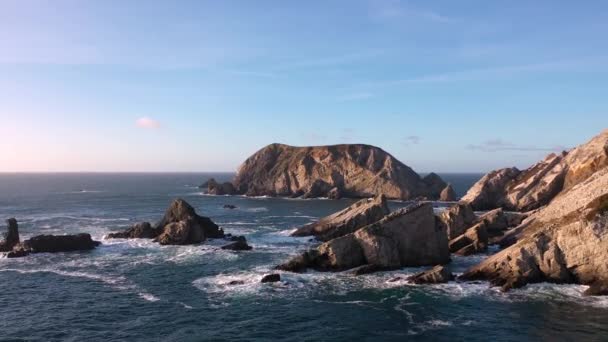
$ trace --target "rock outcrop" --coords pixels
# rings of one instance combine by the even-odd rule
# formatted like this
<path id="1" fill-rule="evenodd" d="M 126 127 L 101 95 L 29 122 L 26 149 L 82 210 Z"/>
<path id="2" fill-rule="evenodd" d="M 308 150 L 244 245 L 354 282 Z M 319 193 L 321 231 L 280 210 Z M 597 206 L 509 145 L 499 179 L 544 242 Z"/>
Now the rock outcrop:
<path id="1" fill-rule="evenodd" d="M 107 235 L 107 238 L 113 238 L 132 239 L 134 238 L 151 239 L 155 238 L 161 233 L 161 229 L 153 228 L 149 222 L 141 222 L 137 223 L 130 228 L 122 232 L 111 233 Z"/>
<path id="2" fill-rule="evenodd" d="M 462 279 L 468 280 L 485 279 L 505 290 L 521 287 L 527 284 L 539 282 L 574 283 L 590 285 L 589 294 L 601 294 L 608 286 L 608 167 L 604 167 L 590 176 L 582 177 L 580 172 L 587 169 L 571 163 L 570 169 L 579 170 L 575 173 L 578 184 L 569 183 L 568 187 L 552 200 L 550 204 L 533 214 L 516 229 L 517 235 L 514 244 L 473 267 L 463 274 Z M 588 160 L 602 161 L 604 156 L 597 157 Z"/>
<path id="3" fill-rule="evenodd" d="M 487 251 L 488 243 L 488 235 L 485 221 L 483 221 L 467 229 L 463 234 L 449 241 L 450 252 L 462 256 L 466 256 Z"/>
<path id="4" fill-rule="evenodd" d="M 182 199 L 176 199 L 171 204 L 158 224 L 153 227 L 147 222 L 138 223 L 124 232 L 111 233 L 106 237 L 111 238 L 151 238 L 155 241 L 163 245 L 175 245 L 196 244 L 204 241 L 208 238 L 222 238 L 225 236 L 223 230 L 213 222 L 210 218 L 198 215 L 192 206 Z"/>
<path id="5" fill-rule="evenodd" d="M 308 236 L 313 235 L 322 241 L 327 241 L 354 232 L 358 229 L 378 221 L 388 214 L 389 210 L 385 196 L 381 195 L 371 199 L 363 199 L 346 208 L 343 210 L 323 218 L 318 221 L 299 228 L 291 236 Z"/>
<path id="6" fill-rule="evenodd" d="M 373 270 L 394 269 L 402 267 L 444 264 L 449 261 L 449 250 L 445 227 L 437 223 L 431 203 L 422 203 L 398 210 L 377 222 L 359 229 L 355 232 L 331 240 L 310 251 L 305 252 L 277 268 L 282 270 L 300 272 L 307 268 L 311 268 L 321 271 L 338 271 L 350 269 L 364 265 L 369 265 Z"/>
<path id="7" fill-rule="evenodd" d="M 431 269 L 423 272 L 419 273 L 407 278 L 408 281 L 415 284 L 431 284 L 446 283 L 450 281 L 454 280 L 454 276 L 451 272 L 448 267 L 441 265 L 437 265 Z"/>
<path id="8" fill-rule="evenodd" d="M 261 280 L 261 283 L 266 283 L 279 282 L 281 279 L 280 274 L 266 274 L 268 275 L 264 275 Z"/>
<path id="9" fill-rule="evenodd" d="M 438 216 L 440 223 L 444 225 L 447 233 L 448 239 L 453 239 L 461 235 L 478 220 L 471 207 L 468 203 L 461 202 L 453 205 L 439 214 Z"/>
<path id="10" fill-rule="evenodd" d="M 539 208 L 547 204 L 561 192 L 569 189 L 608 165 L 608 130 L 606 130 L 588 142 L 570 151 L 559 154 L 550 154 L 542 161 L 521 172 L 515 168 L 504 169 L 492 172 L 486 175 L 471 188 L 462 200 L 470 203 L 475 210 L 488 210 L 501 207 L 508 210 L 527 211 Z"/>
<path id="11" fill-rule="evenodd" d="M 441 192 L 439 197 L 439 201 L 450 202 L 456 201 L 457 200 L 457 196 L 451 184 L 448 184 Z"/>
<path id="12" fill-rule="evenodd" d="M 233 182 L 237 193 L 253 196 L 283 196 L 287 197 L 302 196 L 310 198 L 315 197 L 371 197 L 382 194 L 391 199 L 401 199 L 405 200 L 419 198 L 438 199 L 441 192 L 447 185 L 439 176 L 432 174 L 423 179 L 411 169 L 380 148 L 361 144 L 308 147 L 297 147 L 280 144 L 271 144 L 260 150 L 250 157 L 241 165 Z"/>
<path id="13" fill-rule="evenodd" d="M 84 233 L 72 235 L 40 235 L 24 241 L 13 249 L 17 252 L 42 253 L 52 253 L 78 251 L 91 250 L 100 245 L 100 242 L 92 239 L 90 234 Z"/>
<path id="14" fill-rule="evenodd" d="M 20 239 L 17 220 L 15 218 L 11 218 L 6 220 L 7 226 L 7 232 L 4 237 L 4 241 L 0 241 L 0 252 L 7 252 L 11 251 L 14 247 L 20 243 Z"/>
<path id="15" fill-rule="evenodd" d="M 223 246 L 220 249 L 237 251 L 250 250 L 252 249 L 252 247 L 248 245 L 245 237 L 243 236 L 235 236 L 230 239 L 230 240 L 234 242 L 231 243 Z"/>
<path id="16" fill-rule="evenodd" d="M 206 190 L 208 194 L 217 195 L 232 195 L 236 194 L 236 190 L 231 182 L 218 183 L 214 178 L 211 178 L 207 181 L 198 187 Z"/>

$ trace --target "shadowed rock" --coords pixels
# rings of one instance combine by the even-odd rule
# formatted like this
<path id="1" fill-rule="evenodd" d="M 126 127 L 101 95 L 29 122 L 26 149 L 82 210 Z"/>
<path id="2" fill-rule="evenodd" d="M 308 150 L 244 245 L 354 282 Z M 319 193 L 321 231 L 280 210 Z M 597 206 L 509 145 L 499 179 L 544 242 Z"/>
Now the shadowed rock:
<path id="1" fill-rule="evenodd" d="M 307 198 L 320 197 L 336 198 L 341 197 L 371 197 L 382 194 L 391 199 L 439 198 L 440 192 L 447 186 L 437 175 L 428 176 L 423 179 L 411 169 L 380 148 L 362 144 L 304 147 L 297 147 L 280 144 L 271 144 L 258 151 L 246 160 L 239 168 L 233 183 L 238 193 L 253 196 L 283 196 L 287 197 L 302 196 Z"/>
<path id="2" fill-rule="evenodd" d="M 429 284 L 446 283 L 450 281 L 454 280 L 454 275 L 450 271 L 448 267 L 440 265 L 437 265 L 431 269 L 423 272 L 419 273 L 407 278 L 409 282 L 417 284 Z"/>
<path id="3" fill-rule="evenodd" d="M 308 236 L 313 235 L 322 241 L 326 241 L 354 232 L 360 228 L 378 221 L 388 214 L 389 211 L 385 196 L 381 195 L 371 199 L 364 199 L 357 202 L 343 210 L 323 218 L 316 222 L 297 229 L 291 236 Z"/>
<path id="4" fill-rule="evenodd" d="M 263 276 L 263 278 L 261 279 L 261 283 L 265 283 L 278 282 L 282 279 L 281 278 L 279 274 L 270 274 Z"/>
<path id="5" fill-rule="evenodd" d="M 15 251 L 26 251 L 32 253 L 46 253 L 67 252 L 74 251 L 91 250 L 100 245 L 100 241 L 94 241 L 88 233 L 81 233 L 80 234 L 70 235 L 40 235 L 24 241 L 19 246 L 15 248 Z"/>
<path id="6" fill-rule="evenodd" d="M 245 237 L 243 236 L 237 236 L 230 239 L 235 242 L 222 246 L 221 249 L 228 250 L 240 251 L 243 250 L 250 250 L 253 248 L 252 247 L 248 245 Z"/>
<path id="7" fill-rule="evenodd" d="M 161 232 L 161 230 L 152 227 L 149 222 L 141 222 L 137 223 L 130 228 L 125 231 L 121 232 L 111 233 L 107 235 L 107 238 L 117 238 L 130 239 L 135 238 L 152 239 L 158 236 Z"/>
<path id="8" fill-rule="evenodd" d="M 488 234 L 486 228 L 486 223 L 483 221 L 468 229 L 461 235 L 454 239 L 450 240 L 449 244 L 450 252 L 454 253 L 458 255 L 466 256 L 487 251 L 488 243 Z"/>
<path id="9" fill-rule="evenodd" d="M 19 244 L 20 240 L 17 221 L 14 217 L 6 220 L 7 226 L 7 232 L 4 237 L 4 241 L 0 241 L 0 252 L 8 252 L 12 250 L 15 246 Z"/>

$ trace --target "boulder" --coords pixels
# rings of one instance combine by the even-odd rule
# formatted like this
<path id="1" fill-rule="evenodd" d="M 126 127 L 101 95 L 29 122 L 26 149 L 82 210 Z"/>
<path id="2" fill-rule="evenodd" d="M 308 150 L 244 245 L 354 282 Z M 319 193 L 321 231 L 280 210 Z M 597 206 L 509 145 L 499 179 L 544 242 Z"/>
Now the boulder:
<path id="1" fill-rule="evenodd" d="M 345 197 L 360 198 L 371 197 L 383 194 L 390 199 L 411 200 L 419 197 L 437 199 L 446 185 L 437 175 L 427 176 L 424 180 L 410 168 L 380 148 L 361 144 L 350 144 L 308 147 L 298 147 L 281 144 L 272 144 L 263 148 L 248 158 L 239 168 L 233 182 L 237 193 L 252 196 L 279 196 L 292 197 L 303 196 L 307 198 L 320 197 Z"/>
<path id="2" fill-rule="evenodd" d="M 261 278 L 261 283 L 265 283 L 278 282 L 281 280 L 280 274 L 267 274 L 269 275 L 264 275 L 262 279 Z"/>
<path id="3" fill-rule="evenodd" d="M 128 239 L 137 238 L 148 239 L 152 239 L 158 236 L 163 231 L 157 228 L 153 228 L 149 222 L 139 222 L 134 225 L 125 231 L 121 232 L 111 233 L 106 236 L 108 238 L 117 238 Z"/>
<path id="4" fill-rule="evenodd" d="M 322 271 L 338 271 L 350 269 L 364 265 L 369 265 L 377 270 L 440 264 L 446 264 L 449 260 L 449 254 L 448 243 L 445 228 L 441 225 L 437 225 L 431 203 L 421 203 L 404 208 L 388 215 L 379 221 L 359 229 L 355 232 L 333 239 L 312 250 L 305 252 L 282 265 L 278 269 L 297 272 L 310 268 Z"/>
<path id="5" fill-rule="evenodd" d="M 448 184 L 441 192 L 439 197 L 439 201 L 450 202 L 456 201 L 457 200 L 457 196 L 451 184 Z"/>
<path id="6" fill-rule="evenodd" d="M 461 278 L 465 280 L 475 280 L 480 279 L 489 280 L 491 284 L 507 290 L 538 282 L 573 283 L 590 285 L 589 294 L 603 293 L 603 289 L 608 287 L 608 167 L 605 167 L 579 183 L 562 192 L 552 200 L 550 204 L 534 213 L 518 227 L 517 239 L 514 244 L 466 271 Z"/>
<path id="7" fill-rule="evenodd" d="M 455 238 L 464 233 L 466 229 L 470 227 L 477 222 L 477 218 L 470 205 L 465 202 L 460 202 L 445 210 L 438 215 L 439 222 L 445 227 L 450 240 Z"/>
<path id="8" fill-rule="evenodd" d="M 24 241 L 18 246 L 15 247 L 14 251 L 18 253 L 28 252 L 33 253 L 48 253 L 65 252 L 87 250 L 91 250 L 100 245 L 100 241 L 94 241 L 89 234 L 83 233 L 72 235 L 40 235 Z"/>
<path id="9" fill-rule="evenodd" d="M 488 243 L 488 236 L 486 223 L 483 221 L 466 230 L 465 233 L 449 241 L 449 246 L 450 252 L 463 256 L 479 253 L 487 251 Z"/>
<path id="10" fill-rule="evenodd" d="M 291 236 L 308 236 L 313 235 L 322 241 L 327 241 L 353 232 L 360 228 L 380 220 L 389 213 L 386 197 L 381 195 L 371 199 L 363 199 L 346 208 L 343 210 L 323 218 L 318 221 L 299 228 Z"/>
<path id="11" fill-rule="evenodd" d="M 419 273 L 407 278 L 408 281 L 415 284 L 429 284 L 446 283 L 450 281 L 454 280 L 454 275 L 450 271 L 448 267 L 440 265 L 437 265 L 431 269 L 423 272 Z"/>
<path id="12" fill-rule="evenodd" d="M 4 241 L 0 241 L 0 252 L 7 252 L 11 251 L 14 247 L 20 243 L 20 240 L 17 220 L 14 218 L 10 218 L 6 220 L 7 226 L 7 232 L 4 237 Z"/>
<path id="13" fill-rule="evenodd" d="M 250 250 L 253 248 L 252 247 L 248 245 L 245 237 L 243 236 L 238 236 L 236 237 L 232 237 L 231 239 L 233 242 L 229 244 L 222 246 L 221 249 L 226 250 L 232 250 L 236 251 L 245 250 Z"/>

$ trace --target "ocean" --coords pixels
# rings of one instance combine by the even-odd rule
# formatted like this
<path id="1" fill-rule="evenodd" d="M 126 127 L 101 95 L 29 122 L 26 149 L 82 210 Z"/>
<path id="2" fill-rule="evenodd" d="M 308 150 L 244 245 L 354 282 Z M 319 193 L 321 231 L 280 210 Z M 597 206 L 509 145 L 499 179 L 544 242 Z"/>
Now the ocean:
<path id="1" fill-rule="evenodd" d="M 281 273 L 282 283 L 261 284 L 260 279 L 278 264 L 316 244 L 308 238 L 293 238 L 288 235 L 293 229 L 348 206 L 353 200 L 311 200 L 203 195 L 197 186 L 212 176 L 221 181 L 231 178 L 232 174 L 187 173 L 179 174 L 86 174 L 0 174 L 0 218 L 17 217 L 22 239 L 41 234 L 89 233 L 104 243 L 94 251 L 86 252 L 33 255 L 18 259 L 0 259 L 0 341 L 207 341 L 211 340 L 240 341 L 392 341 L 415 340 L 442 341 L 515 341 L 538 340 L 555 341 L 608 340 L 608 299 L 604 297 L 582 297 L 585 286 L 538 284 L 504 294 L 484 282 L 417 285 L 388 281 L 398 276 L 413 274 L 425 268 L 410 268 L 356 277 L 343 273 L 310 272 L 302 274 Z M 124 229 L 137 221 L 158 221 L 174 198 L 184 198 L 202 215 L 210 217 L 228 233 L 245 236 L 254 249 L 246 252 L 221 251 L 219 240 L 192 246 L 161 246 L 146 240 L 103 240 L 104 234 Z M 478 174 L 440 174 L 461 195 L 482 175 Z M 486 256 L 478 255 L 469 257 L 453 257 L 452 271 L 460 273 Z M 236 204 L 237 210 L 223 209 L 224 204 Z M 390 202 L 393 209 L 407 204 L 399 202 Z M 234 280 L 244 281 L 242 285 L 229 285 Z"/>

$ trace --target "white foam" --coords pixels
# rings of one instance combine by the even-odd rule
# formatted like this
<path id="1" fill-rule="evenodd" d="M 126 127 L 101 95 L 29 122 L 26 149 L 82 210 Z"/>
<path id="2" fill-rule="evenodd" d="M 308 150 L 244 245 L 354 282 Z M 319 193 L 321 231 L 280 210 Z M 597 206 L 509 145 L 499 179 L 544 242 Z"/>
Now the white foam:
<path id="1" fill-rule="evenodd" d="M 160 300 L 161 299 L 149 293 L 141 292 L 137 294 L 143 299 L 150 302 L 156 302 Z"/>

